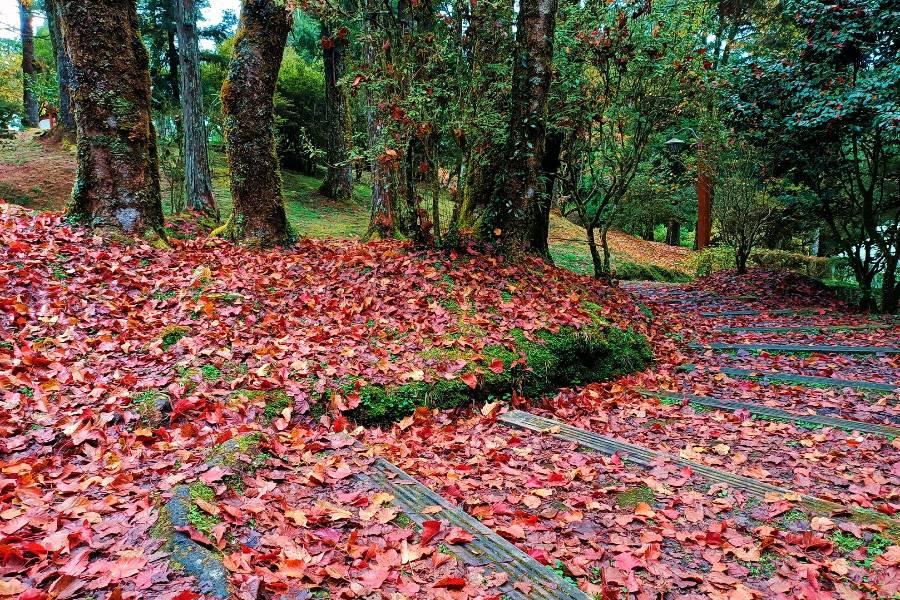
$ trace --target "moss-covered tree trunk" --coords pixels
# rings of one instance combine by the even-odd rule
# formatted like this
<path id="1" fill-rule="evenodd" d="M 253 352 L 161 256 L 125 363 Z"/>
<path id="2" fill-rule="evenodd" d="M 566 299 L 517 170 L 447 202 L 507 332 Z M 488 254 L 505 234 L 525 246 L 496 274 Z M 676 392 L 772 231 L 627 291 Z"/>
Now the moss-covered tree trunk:
<path id="1" fill-rule="evenodd" d="M 532 239 L 532 225 L 537 217 L 543 192 L 541 181 L 541 166 L 544 155 L 546 134 L 546 115 L 551 79 L 554 34 L 558 0 L 520 0 L 517 24 L 517 40 L 514 64 L 511 112 L 505 180 L 493 199 L 482 223 L 482 238 L 497 239 L 503 252 L 513 258 L 528 252 L 544 252 L 544 248 L 536 247 Z"/>
<path id="2" fill-rule="evenodd" d="M 292 13 L 284 4 L 275 0 L 244 0 L 228 76 L 222 88 L 222 99 L 227 152 L 231 173 L 231 188 L 233 199 L 233 212 L 224 231 L 227 237 L 251 246 L 285 245 L 293 241 L 285 212 L 274 130 L 274 94 L 287 38 L 292 26 Z"/>
<path id="3" fill-rule="evenodd" d="M 70 136 L 73 140 L 76 130 L 75 116 L 71 98 L 71 65 L 65 49 L 61 26 L 61 0 L 46 0 L 46 11 L 51 40 L 55 58 L 59 88 L 59 103 L 58 126 L 65 136 Z"/>
<path id="4" fill-rule="evenodd" d="M 20 35 L 22 51 L 22 60 L 21 65 L 23 80 L 23 111 L 22 124 L 27 127 L 37 127 L 39 123 L 39 108 L 34 89 L 35 66 L 34 57 L 34 45 L 31 4 L 31 0 L 19 0 L 18 4 L 20 17 Z"/>
<path id="5" fill-rule="evenodd" d="M 178 38 L 180 89 L 184 143 L 183 148 L 187 205 L 191 209 L 219 221 L 219 212 L 213 195 L 208 155 L 208 142 L 203 103 L 198 35 L 196 27 L 197 13 L 194 0 L 173 0 Z"/>
<path id="6" fill-rule="evenodd" d="M 147 53 L 139 35 L 135 0 L 60 0 L 61 23 L 66 52 L 71 62 L 72 92 L 76 115 L 78 172 L 69 213 L 101 230 L 116 230 L 131 234 L 161 233 L 163 223 L 156 142 L 150 111 L 151 95 Z"/>
<path id="7" fill-rule="evenodd" d="M 352 143 L 352 125 L 349 100 L 349 96 L 339 80 L 344 76 L 346 59 L 349 42 L 346 28 L 341 28 L 335 34 L 328 25 L 323 25 L 322 37 L 323 60 L 325 77 L 326 139 L 326 153 L 327 167 L 326 176 L 321 188 L 321 194 L 339 201 L 349 201 L 352 195 L 353 179 L 352 167 L 349 160 Z"/>
<path id="8" fill-rule="evenodd" d="M 382 151 L 383 125 L 378 114 L 378 105 L 376 95 L 372 89 L 367 86 L 366 91 L 367 133 L 372 179 L 372 187 L 370 223 L 365 239 L 393 237 L 397 229 L 395 209 L 395 187 L 392 183 L 393 158 L 397 156 L 394 150 L 392 155 Z M 385 51 L 381 41 L 381 28 L 379 18 L 379 3 L 375 0 L 365 0 L 366 9 L 364 57 L 369 69 L 373 70 L 384 67 L 385 59 Z"/>

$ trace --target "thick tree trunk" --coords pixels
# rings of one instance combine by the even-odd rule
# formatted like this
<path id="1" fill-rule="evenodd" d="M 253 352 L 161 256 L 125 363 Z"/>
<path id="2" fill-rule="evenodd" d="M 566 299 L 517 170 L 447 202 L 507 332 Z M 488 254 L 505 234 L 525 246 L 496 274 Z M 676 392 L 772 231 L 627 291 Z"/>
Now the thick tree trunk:
<path id="1" fill-rule="evenodd" d="M 71 136 L 73 140 L 76 129 L 74 110 L 71 98 L 71 65 L 65 49 L 61 26 L 61 9 L 60 0 L 46 0 L 46 9 L 51 40 L 55 58 L 59 88 L 59 126 L 64 135 Z"/>
<path id="2" fill-rule="evenodd" d="M 385 155 L 379 156 L 377 152 L 381 143 L 382 127 L 377 114 L 377 103 L 373 90 L 366 88 L 367 133 L 372 181 L 371 211 L 369 228 L 364 239 L 376 237 L 392 238 L 396 230 L 396 222 L 394 206 L 396 193 L 391 183 L 391 164 Z M 367 65 L 373 70 L 381 66 L 382 61 L 379 52 L 383 52 L 376 37 L 379 27 L 377 4 L 374 0 L 366 0 L 366 18 L 364 23 L 366 36 L 364 52 Z"/>
<path id="3" fill-rule="evenodd" d="M 76 115 L 78 172 L 69 213 L 102 230 L 120 230 L 130 234 L 161 233 L 163 223 L 156 142 L 150 111 L 151 95 L 147 53 L 139 35 L 135 0 L 60 0 L 63 37 L 72 70 L 72 94 Z"/>
<path id="4" fill-rule="evenodd" d="M 285 212 L 274 131 L 274 94 L 287 37 L 292 25 L 292 11 L 275 0 L 244 0 L 228 76 L 222 87 L 222 99 L 227 151 L 230 165 L 233 212 L 223 232 L 227 237 L 252 246 L 285 245 L 293 240 Z"/>
<path id="5" fill-rule="evenodd" d="M 327 167 L 326 176 L 320 191 L 324 196 L 341 201 L 349 201 L 352 195 L 353 183 L 353 173 L 349 158 L 352 144 L 352 124 L 348 94 L 339 81 L 344 76 L 346 57 L 349 41 L 346 35 L 346 29 L 341 28 L 335 36 L 327 26 L 323 26 L 322 36 L 323 59 L 325 75 L 326 141 L 326 153 Z"/>
<path id="6" fill-rule="evenodd" d="M 199 44 L 196 23 L 197 14 L 194 0 L 173 0 L 179 44 L 178 45 L 181 101 L 184 143 L 183 148 L 187 205 L 191 209 L 213 218 L 218 222 L 219 212 L 213 195 L 208 155 L 208 141 L 203 102 L 200 68 Z"/>
<path id="7" fill-rule="evenodd" d="M 40 119 L 38 102 L 34 90 L 35 65 L 34 58 L 34 45 L 31 8 L 29 0 L 19 0 L 20 28 L 22 52 L 23 98 L 23 110 L 22 124 L 26 127 L 37 127 Z"/>
<path id="8" fill-rule="evenodd" d="M 488 239 L 499 236 L 500 247 L 506 255 L 514 258 L 528 252 L 541 251 L 532 244 L 532 224 L 537 217 L 541 194 L 541 164 L 545 149 L 547 100 L 549 96 L 553 53 L 553 40 L 558 0 L 520 0 L 517 24 L 517 47 L 514 65 L 510 128 L 507 152 L 506 180 L 494 198 L 483 223 L 482 237 Z"/>
<path id="9" fill-rule="evenodd" d="M 531 226 L 530 244 L 533 252 L 542 256 L 547 260 L 550 260 L 549 246 L 548 242 L 551 210 L 556 179 L 561 162 L 561 154 L 563 138 L 561 133 L 556 132 L 547 136 L 541 167 L 542 172 L 545 182 L 543 192 L 539 197 L 535 207 L 534 216 Z"/>

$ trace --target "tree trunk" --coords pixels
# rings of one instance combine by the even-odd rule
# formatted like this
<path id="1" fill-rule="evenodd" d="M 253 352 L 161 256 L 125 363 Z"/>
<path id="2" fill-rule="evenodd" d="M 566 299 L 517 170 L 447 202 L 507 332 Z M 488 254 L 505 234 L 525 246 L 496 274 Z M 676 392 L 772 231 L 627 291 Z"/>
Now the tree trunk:
<path id="1" fill-rule="evenodd" d="M 40 118 L 37 98 L 34 92 L 35 63 L 34 58 L 34 46 L 31 8 L 29 0 L 19 0 L 20 27 L 22 52 L 23 100 L 23 115 L 22 122 L 23 126 L 33 128 L 38 126 Z"/>
<path id="2" fill-rule="evenodd" d="M 542 159 L 541 169 L 545 182 L 544 188 L 537 201 L 534 214 L 534 219 L 531 224 L 530 244 L 533 252 L 542 256 L 547 260 L 550 260 L 549 244 L 548 243 L 550 220 L 554 189 L 557 175 L 561 162 L 561 154 L 563 138 L 562 133 L 554 132 L 546 137 L 545 149 Z"/>
<path id="3" fill-rule="evenodd" d="M 747 263 L 749 254 L 741 249 L 736 247 L 735 253 L 736 267 L 737 273 L 743 275 L 747 273 Z"/>
<path id="4" fill-rule="evenodd" d="M 886 313 L 892 314 L 897 312 L 900 301 L 900 286 L 897 281 L 897 272 L 898 262 L 896 258 L 889 258 L 886 262 L 885 270 L 883 274 L 882 282 L 881 303 L 881 310 Z"/>
<path id="5" fill-rule="evenodd" d="M 203 93 L 201 81 L 199 45 L 196 24 L 197 14 L 194 0 L 173 0 L 179 44 L 178 45 L 180 82 L 180 100 L 181 104 L 184 142 L 183 148 L 187 205 L 190 209 L 201 213 L 219 221 L 219 212 L 213 195 L 208 153 L 208 140 L 203 103 Z"/>
<path id="6" fill-rule="evenodd" d="M 547 100 L 549 96 L 552 65 L 554 31 L 558 0 L 520 0 L 517 24 L 517 41 L 514 65 L 509 140 L 507 150 L 507 175 L 502 189 L 494 195 L 482 228 L 482 237 L 488 240 L 498 235 L 501 249 L 513 259 L 527 252 L 540 252 L 532 243 L 532 225 L 537 217 L 541 193 L 541 164 L 545 149 Z"/>
<path id="7" fill-rule="evenodd" d="M 681 225 L 679 221 L 675 219 L 670 219 L 667 224 L 666 238 L 665 243 L 671 246 L 680 246 L 681 234 Z"/>
<path id="8" fill-rule="evenodd" d="M 585 228 L 588 244 L 594 272 L 594 277 L 599 279 L 604 277 L 608 274 L 604 269 L 604 262 L 597 244 L 594 227 L 590 225 L 586 225 Z"/>
<path id="9" fill-rule="evenodd" d="M 326 197 L 345 202 L 351 199 L 353 188 L 353 175 L 350 160 L 350 151 L 352 144 L 352 122 L 348 95 L 345 88 L 339 82 L 344 75 L 346 58 L 349 42 L 346 35 L 346 28 L 342 28 L 334 35 L 328 26 L 323 25 L 322 36 L 323 59 L 325 75 L 326 147 L 327 170 L 325 179 L 320 190 Z"/>
<path id="10" fill-rule="evenodd" d="M 78 171 L 69 214 L 101 230 L 120 230 L 130 234 L 162 233 L 163 224 L 156 139 L 150 112 L 151 95 L 147 53 L 139 35 L 135 0 L 60 0 L 61 23 L 66 52 L 71 62 L 72 92 L 76 115 Z"/>
<path id="11" fill-rule="evenodd" d="M 64 135 L 74 138 L 76 127 L 74 111 L 71 98 L 71 65 L 65 49 L 61 26 L 61 9 L 60 0 L 46 0 L 46 9 L 49 29 L 55 58 L 59 88 L 59 126 Z"/>
<path id="12" fill-rule="evenodd" d="M 285 245 L 293 241 L 285 212 L 274 131 L 274 93 L 287 39 L 292 23 L 292 11 L 274 0 L 244 0 L 228 76 L 221 89 L 226 145 L 231 173 L 233 212 L 222 233 L 231 239 L 253 246 Z"/>
<path id="13" fill-rule="evenodd" d="M 372 89 L 366 88 L 367 135 L 370 158 L 370 168 L 372 175 L 372 187 L 370 224 L 364 239 L 375 237 L 392 238 L 396 228 L 394 205 L 395 191 L 390 183 L 391 165 L 386 155 L 378 155 L 382 134 L 382 127 L 377 114 L 377 102 Z M 366 64 L 373 70 L 381 66 L 381 62 L 379 52 L 383 52 L 377 44 L 376 34 L 379 30 L 377 3 L 373 0 L 366 0 L 366 14 L 365 25 L 366 39 L 364 51 Z"/>

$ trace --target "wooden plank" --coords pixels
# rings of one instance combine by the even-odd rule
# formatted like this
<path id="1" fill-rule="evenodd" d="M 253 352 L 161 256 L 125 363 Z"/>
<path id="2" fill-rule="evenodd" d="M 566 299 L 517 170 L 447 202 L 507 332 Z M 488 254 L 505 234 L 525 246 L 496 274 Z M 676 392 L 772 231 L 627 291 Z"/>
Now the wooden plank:
<path id="1" fill-rule="evenodd" d="M 586 448 L 608 455 L 618 454 L 623 460 L 648 468 L 656 461 L 662 458 L 672 463 L 691 468 L 693 472 L 717 483 L 724 483 L 758 498 L 781 497 L 796 499 L 810 511 L 822 514 L 849 513 L 852 520 L 858 522 L 878 523 L 890 528 L 900 527 L 900 523 L 892 517 L 870 510 L 843 505 L 754 479 L 730 473 L 673 455 L 653 450 L 590 432 L 553 419 L 549 419 L 515 409 L 498 417 L 498 421 L 508 425 L 541 433 L 548 433 L 559 439 L 577 443 Z"/>
<path id="2" fill-rule="evenodd" d="M 900 388 L 900 384 L 841 379 L 816 376 L 810 376 L 779 372 L 759 371 L 737 368 L 724 367 L 714 370 L 709 369 L 704 371 L 710 374 L 721 373 L 734 377 L 756 380 L 765 383 L 780 384 L 793 384 L 811 387 L 827 386 L 828 387 L 849 388 L 861 391 L 871 391 L 883 393 L 890 393 Z M 678 367 L 682 370 L 692 371 L 697 369 L 696 365 L 685 364 Z"/>
<path id="3" fill-rule="evenodd" d="M 790 315 L 797 314 L 797 312 L 791 309 L 780 309 L 764 311 L 749 309 L 714 312 L 702 312 L 701 316 L 713 318 L 718 317 L 744 316 L 773 315 Z"/>
<path id="4" fill-rule="evenodd" d="M 842 325 L 820 326 L 807 325 L 771 327 L 760 326 L 752 327 L 725 327 L 718 330 L 723 333 L 744 333 L 751 332 L 774 333 L 797 332 L 804 332 L 819 333 L 829 331 L 834 332 L 851 331 L 885 330 L 893 328 L 885 324 L 867 324 L 865 325 Z"/>
<path id="5" fill-rule="evenodd" d="M 500 588 L 510 600 L 588 600 L 588 596 L 578 588 L 535 560 L 463 510 L 456 507 L 433 491 L 385 459 L 378 459 L 372 466 L 369 473 L 362 478 L 375 487 L 393 495 L 395 504 L 413 521 L 421 527 L 426 520 L 443 520 L 472 534 L 475 538 L 471 543 L 458 545 L 446 544 L 450 551 L 466 564 L 504 573 L 509 576 L 509 581 Z M 515 582 L 527 583 L 532 588 L 527 594 L 514 587 Z M 435 514 L 422 514 L 425 508 L 439 506 L 443 509 Z"/>
<path id="6" fill-rule="evenodd" d="M 703 344 L 690 344 L 689 348 L 700 350 L 708 349 L 725 351 L 730 350 L 765 351 L 789 353 L 813 353 L 836 354 L 900 354 L 900 348 L 894 347 L 866 346 L 795 345 L 789 344 L 736 344 L 711 342 Z"/>
<path id="7" fill-rule="evenodd" d="M 644 396 L 662 398 L 681 401 L 686 399 L 693 404 L 733 412 L 741 409 L 746 410 L 752 414 L 771 419 L 794 422 L 802 424 L 807 423 L 884 436 L 889 438 L 900 437 L 900 428 L 891 426 L 874 424 L 819 415 L 801 415 L 775 408 L 751 403 L 725 400 L 711 397 L 687 394 L 679 394 L 662 391 L 654 391 L 643 389 L 635 389 Z"/>

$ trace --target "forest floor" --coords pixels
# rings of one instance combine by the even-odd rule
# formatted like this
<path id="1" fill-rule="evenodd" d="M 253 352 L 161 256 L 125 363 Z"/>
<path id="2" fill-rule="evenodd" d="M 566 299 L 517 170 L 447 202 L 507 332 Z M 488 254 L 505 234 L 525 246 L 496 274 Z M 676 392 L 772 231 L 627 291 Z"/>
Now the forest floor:
<path id="1" fill-rule="evenodd" d="M 27 132 L 12 140 L 0 140 L 0 199 L 39 210 L 62 210 L 68 201 L 75 178 L 76 166 L 73 148 L 66 148 L 33 132 Z M 334 238 L 357 239 L 366 233 L 369 221 L 368 198 L 372 190 L 365 184 L 356 184 L 353 202 L 338 203 L 317 193 L 322 179 L 283 169 L 284 196 L 288 219 L 301 236 L 319 239 Z M 683 281 L 691 278 L 695 270 L 693 262 L 694 252 L 687 248 L 646 241 L 622 232 L 612 231 L 609 236 L 613 268 L 619 277 L 630 279 L 649 279 Z M 580 274 L 591 274 L 593 269 L 583 229 L 555 213 L 551 217 L 550 248 L 556 264 Z M 232 205 L 226 161 L 222 152 L 211 152 L 214 192 L 223 214 L 227 215 Z M 163 189 L 164 205 L 169 210 L 168 191 Z"/>
<path id="2" fill-rule="evenodd" d="M 0 533 L 0 596 L 195 599 L 201 594 L 242 598 L 723 598 L 890 599 L 900 594 L 900 328 L 893 319 L 853 313 L 805 278 L 758 271 L 740 279 L 727 271 L 689 285 L 636 283 L 614 288 L 535 261 L 515 268 L 477 254 L 426 253 L 395 242 L 303 240 L 293 249 L 257 253 L 192 236 L 187 225 L 168 250 L 110 244 L 62 224 L 58 214 L 29 215 L 20 208 L 0 204 Z M 584 325 L 594 318 L 647 334 L 656 356 L 652 368 L 608 382 L 570 388 L 543 400 L 516 395 L 453 411 L 420 409 L 392 426 L 361 428 L 345 416 L 359 401 L 359 386 L 342 387 L 348 376 L 383 382 L 482 380 L 511 366 L 479 353 L 511 332 Z M 437 347 L 465 351 L 474 362 L 433 358 Z M 324 411 L 313 411 L 325 388 L 335 391 Z"/>

